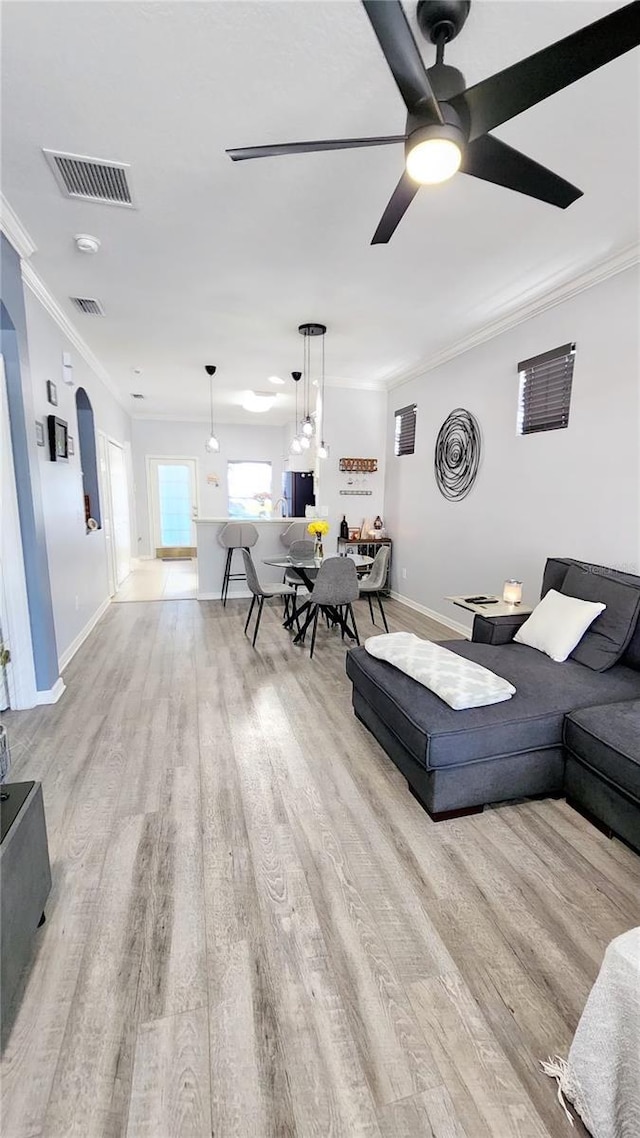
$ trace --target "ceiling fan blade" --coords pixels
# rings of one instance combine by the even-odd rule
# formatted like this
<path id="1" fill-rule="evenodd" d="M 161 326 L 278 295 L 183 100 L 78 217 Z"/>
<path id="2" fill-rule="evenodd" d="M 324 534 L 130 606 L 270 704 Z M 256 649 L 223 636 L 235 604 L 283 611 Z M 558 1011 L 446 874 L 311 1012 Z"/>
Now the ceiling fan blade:
<path id="1" fill-rule="evenodd" d="M 468 146 L 460 167 L 461 171 L 475 177 L 507 188 L 564 209 L 582 196 L 582 191 L 538 163 L 490 135 L 485 135 L 477 139 Z"/>
<path id="2" fill-rule="evenodd" d="M 640 43 L 640 0 L 629 4 L 470 88 L 450 101 L 460 113 L 467 106 L 471 119 L 470 141 L 477 138 L 625 53 Z"/>
<path id="3" fill-rule="evenodd" d="M 405 171 L 396 187 L 380 221 L 372 240 L 371 244 L 387 243 L 390 239 L 420 187 L 417 183 L 413 181 Z"/>
<path id="4" fill-rule="evenodd" d="M 442 123 L 443 118 L 424 64 L 401 4 L 399 0 L 361 0 L 409 113 L 420 103 L 431 112 L 435 121 Z"/>
<path id="5" fill-rule="evenodd" d="M 295 154 L 379 146 L 405 142 L 405 135 L 386 136 L 358 139 L 322 140 L 251 147 L 227 149 L 226 152 L 233 161 L 241 161 L 251 159 Z"/>

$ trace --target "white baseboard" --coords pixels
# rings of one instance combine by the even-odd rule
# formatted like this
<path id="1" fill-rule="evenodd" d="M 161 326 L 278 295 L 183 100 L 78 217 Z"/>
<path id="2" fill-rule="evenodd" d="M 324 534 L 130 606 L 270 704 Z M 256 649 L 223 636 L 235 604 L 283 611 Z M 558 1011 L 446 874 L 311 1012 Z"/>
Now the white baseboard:
<path id="1" fill-rule="evenodd" d="M 59 700 L 66 689 L 61 675 L 51 689 L 41 690 L 36 691 L 36 705 L 46 705 L 55 704 Z"/>
<path id="2" fill-rule="evenodd" d="M 62 673 L 68 665 L 75 654 L 90 634 L 109 606 L 111 602 L 111 598 L 107 597 L 102 603 L 81 631 L 74 639 L 67 649 L 62 654 L 59 659 L 59 670 Z"/>
<path id="3" fill-rule="evenodd" d="M 421 604 L 392 590 L 391 591 L 391 597 L 402 604 L 463 635 L 466 639 L 471 639 L 471 631 L 467 626 Z"/>

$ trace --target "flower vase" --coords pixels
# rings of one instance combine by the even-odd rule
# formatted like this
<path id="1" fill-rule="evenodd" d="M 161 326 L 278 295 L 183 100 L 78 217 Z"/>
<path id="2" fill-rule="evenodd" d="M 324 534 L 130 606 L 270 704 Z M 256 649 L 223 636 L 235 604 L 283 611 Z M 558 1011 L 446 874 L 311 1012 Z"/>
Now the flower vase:
<path id="1" fill-rule="evenodd" d="M 320 563 L 323 559 L 324 554 L 323 547 L 323 543 L 321 538 L 318 534 L 315 540 L 314 555 L 314 559 Z"/>

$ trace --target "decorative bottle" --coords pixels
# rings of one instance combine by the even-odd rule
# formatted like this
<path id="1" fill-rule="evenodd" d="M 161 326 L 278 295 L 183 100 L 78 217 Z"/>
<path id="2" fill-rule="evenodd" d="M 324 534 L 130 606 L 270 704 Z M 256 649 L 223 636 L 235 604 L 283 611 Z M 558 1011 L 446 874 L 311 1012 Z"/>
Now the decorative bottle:
<path id="1" fill-rule="evenodd" d="M 349 529 L 348 524 L 346 520 L 346 515 L 343 515 L 343 518 L 340 524 L 340 538 L 348 541 L 349 533 Z"/>

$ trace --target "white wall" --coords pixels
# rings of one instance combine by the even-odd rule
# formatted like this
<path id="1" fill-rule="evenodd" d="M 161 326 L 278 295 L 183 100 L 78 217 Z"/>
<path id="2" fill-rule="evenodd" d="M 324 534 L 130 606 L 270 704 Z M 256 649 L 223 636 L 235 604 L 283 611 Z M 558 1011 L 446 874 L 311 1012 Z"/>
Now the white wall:
<path id="1" fill-rule="evenodd" d="M 272 463 L 272 492 L 274 504 L 281 494 L 285 442 L 283 427 L 249 425 L 216 424 L 216 435 L 220 443 L 220 450 L 216 455 L 205 452 L 205 443 L 209 435 L 209 425 L 204 423 L 133 419 L 132 424 L 132 451 L 135 491 L 137 530 L 133 550 L 135 555 L 145 557 L 152 555 L 146 465 L 147 456 L 193 458 L 197 459 L 198 479 L 199 517 L 226 516 L 228 508 L 227 463 L 235 460 L 268 461 Z M 207 480 L 209 474 L 216 474 L 219 479 L 219 486 L 211 485 Z"/>
<path id="2" fill-rule="evenodd" d="M 329 459 L 318 462 L 319 480 L 318 505 L 328 507 L 331 531 L 328 541 L 329 550 L 334 551 L 341 519 L 344 513 L 350 527 L 359 526 L 365 517 L 374 518 L 380 513 L 384 519 L 385 441 L 386 433 L 387 391 L 331 388 L 325 391 L 324 437 L 330 448 Z M 344 457 L 373 458 L 378 459 L 378 471 L 356 484 L 349 486 L 349 478 L 362 480 L 363 476 L 339 473 L 339 460 Z M 340 495 L 340 490 L 368 489 L 372 491 L 371 496 Z"/>
<path id="3" fill-rule="evenodd" d="M 523 580 L 525 600 L 536 602 L 546 556 L 563 554 L 637 572 L 640 543 L 639 396 L 639 274 L 637 268 L 618 274 L 390 393 L 387 420 L 386 520 L 394 543 L 393 587 L 402 595 L 434 611 L 466 623 L 465 614 L 443 600 L 444 595 L 499 591 L 506 576 Z M 577 343 L 569 429 L 522 437 L 516 436 L 517 362 L 572 340 Z M 438 491 L 432 470 L 436 436 L 448 413 L 456 407 L 465 407 L 478 418 L 482 432 L 483 457 L 476 484 L 468 497 L 458 504 L 447 501 Z M 393 456 L 393 411 L 412 402 L 418 403 L 416 454 L 397 458 Z"/>
<path id="4" fill-rule="evenodd" d="M 64 663 L 76 638 L 80 636 L 108 598 L 107 567 L 104 530 L 86 533 L 75 398 L 75 391 L 80 385 L 85 389 L 92 404 L 96 430 L 100 429 L 126 447 L 130 438 L 130 419 L 29 289 L 24 289 L 34 413 L 46 426 L 47 416 L 53 414 L 67 422 L 69 434 L 75 441 L 75 454 L 67 461 L 50 461 L 48 444 L 38 448 L 50 578 L 58 656 Z M 62 380 L 62 352 L 71 354 L 75 387 L 70 389 Z M 46 384 L 49 379 L 57 385 L 58 407 L 48 404 Z"/>

